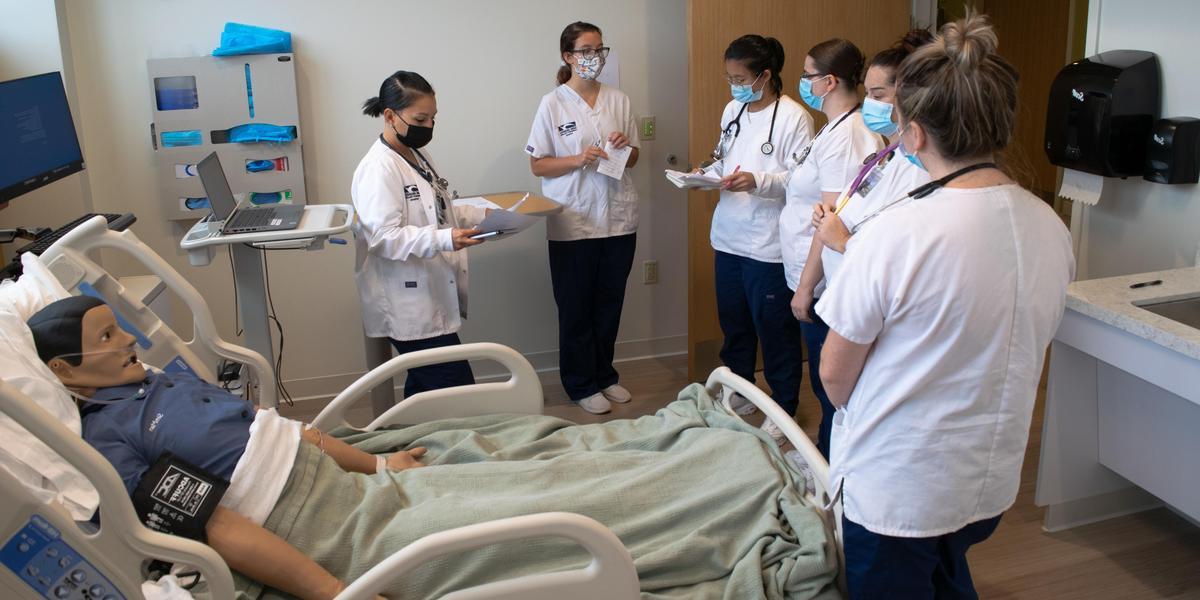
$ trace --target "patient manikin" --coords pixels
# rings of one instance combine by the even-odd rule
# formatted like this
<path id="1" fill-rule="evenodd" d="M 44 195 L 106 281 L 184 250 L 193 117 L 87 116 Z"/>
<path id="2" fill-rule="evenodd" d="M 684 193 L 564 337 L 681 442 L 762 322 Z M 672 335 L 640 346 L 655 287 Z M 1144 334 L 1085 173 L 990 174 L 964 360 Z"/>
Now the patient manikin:
<path id="1" fill-rule="evenodd" d="M 259 411 L 243 400 L 190 374 L 149 372 L 137 359 L 133 337 L 120 328 L 111 309 L 98 299 L 77 295 L 51 304 L 32 316 L 28 322 L 40 357 L 80 403 L 84 438 L 113 464 L 132 496 L 146 470 L 168 452 L 227 481 L 234 480 L 224 498 L 203 527 L 208 542 L 232 568 L 256 580 L 299 597 L 332 598 L 345 585 L 276 535 L 261 527 L 265 514 L 256 519 L 244 515 L 264 511 L 250 502 L 245 510 L 231 510 L 226 503 L 240 488 L 271 487 L 272 473 L 287 478 L 292 457 L 283 454 L 285 465 L 240 465 L 247 473 L 241 486 L 234 472 L 259 436 L 257 462 L 273 456 L 270 450 L 283 446 L 306 443 L 315 445 L 345 470 L 364 473 L 420 467 L 424 447 L 374 457 L 315 429 L 281 418 L 272 411 Z M 242 496 L 262 496 L 243 489 Z M 284 485 L 275 475 L 275 488 Z M 268 498 L 267 513 L 275 498 Z"/>
<path id="2" fill-rule="evenodd" d="M 239 598 L 329 598 L 396 552 L 434 533 L 516 516 L 548 512 L 568 512 L 590 517 L 612 531 L 630 554 L 645 598 L 821 599 L 836 597 L 836 547 L 827 540 L 825 519 L 802 497 L 803 485 L 768 436 L 731 414 L 698 383 L 684 389 L 677 400 L 651 416 L 582 425 L 544 415 L 488 414 L 450 418 L 367 432 L 322 433 L 253 406 L 189 374 L 148 372 L 137 360 L 132 337 L 120 329 L 108 305 L 78 296 L 51 305 L 28 320 L 39 356 L 80 401 L 84 436 L 120 473 L 143 522 L 147 489 L 155 500 L 177 458 L 229 484 L 197 536 L 217 551 L 233 571 Z M 542 536 L 435 556 L 385 584 L 382 593 L 395 598 L 437 597 L 497 580 L 585 567 L 592 559 L 587 549 L 566 540 Z"/>

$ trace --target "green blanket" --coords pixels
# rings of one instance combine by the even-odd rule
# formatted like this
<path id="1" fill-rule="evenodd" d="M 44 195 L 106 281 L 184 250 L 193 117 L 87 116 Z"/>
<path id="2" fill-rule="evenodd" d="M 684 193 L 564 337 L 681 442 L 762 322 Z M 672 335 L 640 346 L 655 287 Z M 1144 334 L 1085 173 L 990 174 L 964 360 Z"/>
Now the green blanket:
<path id="1" fill-rule="evenodd" d="M 644 598 L 834 598 L 835 555 L 816 510 L 799 496 L 796 475 L 764 434 L 717 407 L 700 385 L 692 385 L 654 416 L 584 426 L 546 416 L 495 415 L 445 420 L 374 433 L 338 432 L 344 440 L 371 454 L 420 445 L 429 448 L 428 467 L 381 475 L 345 474 L 331 459 L 303 443 L 286 488 L 265 525 L 341 579 L 350 582 L 395 551 L 428 534 L 488 520 L 547 511 L 579 512 L 604 524 L 617 535 L 633 555 Z M 584 550 L 561 540 L 539 539 L 499 545 L 433 560 L 385 589 L 388 598 L 434 598 L 454 590 L 517 575 L 583 567 L 589 560 Z M 238 589 L 248 597 L 282 597 L 239 576 Z"/>

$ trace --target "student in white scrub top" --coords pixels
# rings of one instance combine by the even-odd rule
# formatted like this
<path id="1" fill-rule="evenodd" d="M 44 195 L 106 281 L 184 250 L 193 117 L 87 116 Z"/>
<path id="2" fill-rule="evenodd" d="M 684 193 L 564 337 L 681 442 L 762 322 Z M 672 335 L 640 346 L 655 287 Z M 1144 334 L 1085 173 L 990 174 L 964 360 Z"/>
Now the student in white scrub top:
<path id="1" fill-rule="evenodd" d="M 460 343 L 457 333 L 467 312 L 467 257 L 464 249 L 482 242 L 469 238 L 481 232 L 472 228 L 485 217 L 484 209 L 452 205 L 452 197 L 425 147 L 432 138 L 437 107 L 433 88 L 420 74 L 400 70 L 385 79 L 378 95 L 364 102 L 363 113 L 383 119 L 382 130 L 356 168 L 350 190 L 357 217 L 353 227 L 356 250 L 355 276 L 361 302 L 365 334 L 369 337 L 388 337 L 399 354 Z M 422 391 L 475 383 L 468 362 L 458 361 L 410 369 L 405 384 L 406 397 Z"/>
<path id="2" fill-rule="evenodd" d="M 813 244 L 812 210 L 816 203 L 834 204 L 837 196 L 857 173 L 865 158 L 883 148 L 883 139 L 866 127 L 861 116 L 858 92 L 865 61 L 862 52 L 850 41 L 834 38 L 815 45 L 805 58 L 805 70 L 801 77 L 800 92 L 803 102 L 826 115 L 827 123 L 794 157 L 794 166 L 790 171 L 772 173 L 754 172 L 726 175 L 731 190 L 751 190 L 763 197 L 787 199 L 780 215 L 780 237 L 786 284 L 791 293 L 790 314 L 799 324 L 808 353 L 810 384 L 822 408 L 822 417 L 817 446 L 828 457 L 828 439 L 834 411 L 819 377 L 821 348 L 828 330 L 824 323 L 810 312 L 813 302 L 823 289 L 819 267 L 820 248 Z"/>
<path id="3" fill-rule="evenodd" d="M 763 372 L 775 402 L 789 414 L 795 414 L 802 375 L 801 333 L 798 324 L 790 317 L 789 300 L 791 295 L 784 277 L 779 236 L 779 216 L 784 204 L 781 198 L 760 197 L 751 192 L 723 189 L 712 220 L 710 238 L 715 253 L 714 264 L 718 319 L 724 337 L 720 355 L 723 364 L 743 378 L 754 382 L 758 347 L 763 346 Z M 719 177 L 738 171 L 780 173 L 789 169 L 789 157 L 799 152 L 812 138 L 812 117 L 795 101 L 782 93 L 781 71 L 784 64 L 784 49 L 777 39 L 750 34 L 734 40 L 724 53 L 726 75 L 733 98 L 725 107 L 720 122 L 720 137 L 710 163 L 701 170 Z M 729 402 L 738 414 L 752 414 L 755 409 L 749 401 L 735 394 Z M 779 436 L 779 432 L 768 419 L 765 423 Z"/>
<path id="4" fill-rule="evenodd" d="M 879 52 L 869 61 L 864 81 L 866 96 L 863 101 L 862 111 L 864 122 L 872 131 L 891 138 L 887 146 L 876 155 L 869 157 L 850 184 L 838 197 L 834 214 L 828 219 L 824 218 L 827 212 L 824 204 L 816 204 L 813 212 L 814 226 L 823 225 L 816 230 L 815 239 L 823 245 L 821 263 L 827 289 L 841 263 L 846 245 L 852 234 L 865 219 L 873 218 L 887 202 L 903 196 L 914 189 L 929 182 L 929 173 L 900 156 L 896 149 L 896 113 L 893 106 L 895 94 L 895 73 L 901 62 L 920 46 L 932 40 L 933 34 L 925 29 L 914 29 L 890 47 Z"/>
<path id="5" fill-rule="evenodd" d="M 831 478 L 842 499 L 846 571 L 851 597 L 976 598 L 966 558 L 967 548 L 988 538 L 1016 497 L 1037 388 L 1047 347 L 1063 314 L 1066 290 L 1075 270 L 1070 237 L 1060 218 L 1045 202 L 1015 184 L 994 162 L 1011 139 L 1017 107 L 1017 71 L 996 53 L 997 39 L 986 19 L 971 13 L 963 20 L 946 25 L 934 41 L 916 50 L 898 69 L 896 99 L 901 153 L 927 168 L 932 181 L 866 223 L 850 241 L 842 267 L 815 309 L 831 328 L 822 359 L 822 376 L 831 400 L 839 407 L 832 439 Z"/>
<path id="6" fill-rule="evenodd" d="M 547 219 L 549 261 L 559 324 L 560 378 L 569 397 L 590 414 L 609 413 L 612 402 L 629 402 L 632 396 L 619 382 L 619 375 L 612 363 L 626 286 L 634 257 L 638 219 L 637 195 L 629 171 L 638 161 L 637 134 L 629 99 L 620 91 L 597 81 L 609 51 L 597 26 L 577 21 L 565 27 L 560 37 L 560 57 L 565 64 L 557 73 L 558 86 L 541 99 L 525 150 L 529 154 L 532 173 L 542 179 L 542 194 L 563 204 L 564 211 Z M 618 150 L 632 147 L 619 180 L 597 172 L 597 161 L 609 158 L 605 148 Z"/>

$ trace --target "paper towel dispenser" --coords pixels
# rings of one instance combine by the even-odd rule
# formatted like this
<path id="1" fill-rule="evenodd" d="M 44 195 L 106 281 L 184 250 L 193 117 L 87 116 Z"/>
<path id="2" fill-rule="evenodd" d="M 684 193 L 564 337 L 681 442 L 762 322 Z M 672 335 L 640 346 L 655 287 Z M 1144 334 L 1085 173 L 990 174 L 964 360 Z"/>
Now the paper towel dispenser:
<path id="1" fill-rule="evenodd" d="M 1140 176 L 1144 174 L 1147 144 L 1160 109 L 1160 70 L 1156 54 L 1135 50 L 1115 50 L 1098 54 L 1067 65 L 1058 73 L 1051 86 L 1045 133 L 1045 151 L 1053 164 L 1080 171 L 1108 177 Z"/>

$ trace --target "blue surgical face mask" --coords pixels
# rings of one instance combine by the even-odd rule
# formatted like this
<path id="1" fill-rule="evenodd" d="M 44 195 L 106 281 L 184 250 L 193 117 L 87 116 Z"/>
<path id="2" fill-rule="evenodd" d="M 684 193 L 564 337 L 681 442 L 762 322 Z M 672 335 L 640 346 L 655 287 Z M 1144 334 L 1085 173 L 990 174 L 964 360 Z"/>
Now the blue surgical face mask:
<path id="1" fill-rule="evenodd" d="M 805 78 L 801 78 L 799 86 L 799 92 L 803 101 L 814 110 L 822 110 L 824 95 L 820 96 L 814 95 L 812 91 L 813 83 L 811 79 Z"/>
<path id="2" fill-rule="evenodd" d="M 911 154 L 907 152 L 903 141 L 900 141 L 898 148 L 908 161 L 917 167 L 924 171 L 929 171 L 915 153 Z"/>
<path id="3" fill-rule="evenodd" d="M 862 116 L 865 124 L 870 130 L 885 136 L 892 136 L 898 129 L 897 125 L 891 118 L 893 108 L 892 104 L 875 100 L 870 98 L 865 98 L 862 107 Z"/>
<path id="4" fill-rule="evenodd" d="M 756 91 L 752 88 L 761 76 L 761 72 L 752 83 L 739 85 L 735 84 L 730 84 L 732 98 L 737 101 L 746 104 L 758 101 L 763 97 L 763 88 Z"/>

